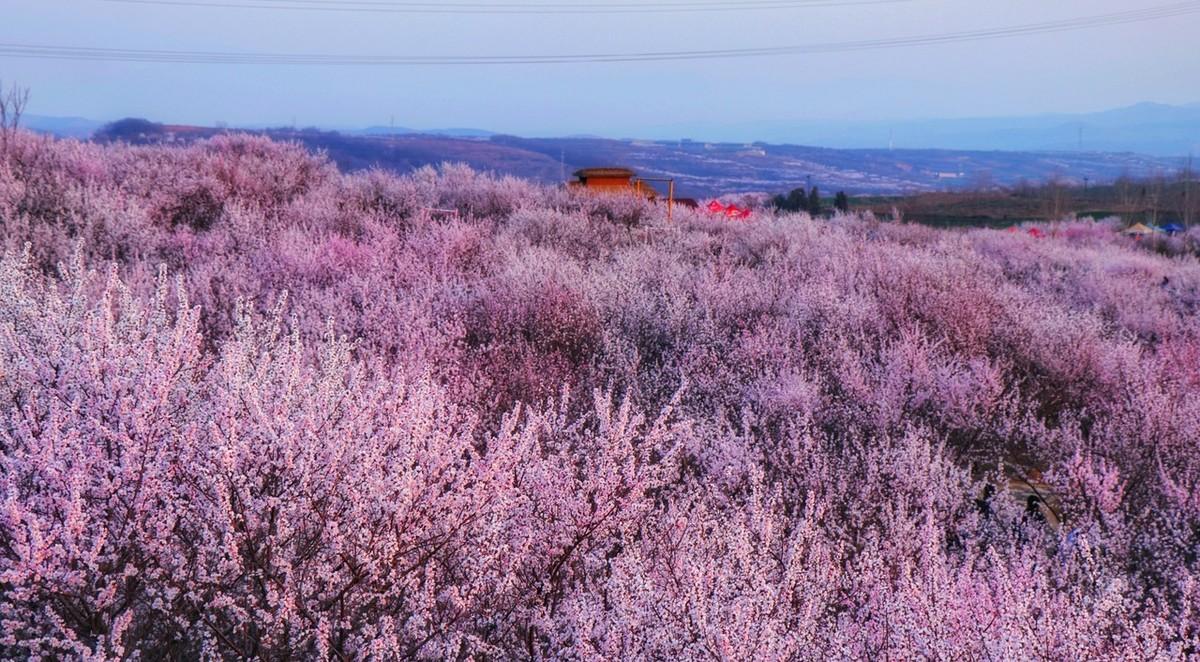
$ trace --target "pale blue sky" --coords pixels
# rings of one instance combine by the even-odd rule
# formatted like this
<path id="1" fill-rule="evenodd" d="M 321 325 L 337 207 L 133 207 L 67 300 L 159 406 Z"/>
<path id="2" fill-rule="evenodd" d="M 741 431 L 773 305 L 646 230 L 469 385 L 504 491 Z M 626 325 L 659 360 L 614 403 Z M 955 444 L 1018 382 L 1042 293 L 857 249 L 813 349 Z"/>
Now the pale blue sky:
<path id="1" fill-rule="evenodd" d="M 1200 100 L 1200 59 L 1197 55 L 1200 13 L 1157 21 L 999 40 L 884 50 L 746 59 L 616 64 L 358 68 L 350 67 L 179 64 L 24 59 L 0 54 L 0 78 L 32 88 L 31 113 L 109 119 L 130 115 L 183 123 L 278 124 L 361 126 L 389 123 L 415 128 L 476 127 L 527 135 L 594 134 L 631 137 L 663 125 L 729 123 L 835 118 L 874 119 L 983 116 L 1100 110 L 1145 101 L 1188 104 Z M 1066 19 L 1166 4 L 1170 1 L 1128 2 L 1117 0 L 916 0 L 901 3 L 738 12 L 617 15 L 419 15 L 126 4 L 97 0 L 4 0 L 0 43 L 112 48 L 366 55 L 514 55 L 753 48 L 935 34 Z M 558 6 L 585 6 L 582 2 L 523 0 Z M 268 5 L 290 0 L 259 0 Z"/>

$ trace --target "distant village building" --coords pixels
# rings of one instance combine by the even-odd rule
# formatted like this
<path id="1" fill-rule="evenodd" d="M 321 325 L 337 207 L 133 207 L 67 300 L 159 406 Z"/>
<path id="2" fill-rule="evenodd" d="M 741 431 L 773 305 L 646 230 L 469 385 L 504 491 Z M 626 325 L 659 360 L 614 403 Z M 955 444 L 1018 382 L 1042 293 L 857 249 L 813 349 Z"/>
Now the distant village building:
<path id="1" fill-rule="evenodd" d="M 628 192 L 637 193 L 651 199 L 656 199 L 659 194 L 649 183 L 637 177 L 636 172 L 628 168 L 612 167 L 583 168 L 574 173 L 575 181 L 570 182 L 571 186 L 584 188 L 601 192 Z"/>
<path id="2" fill-rule="evenodd" d="M 673 178 L 641 178 L 633 170 L 621 167 L 596 167 L 580 169 L 573 174 L 574 180 L 568 183 L 570 187 L 605 193 L 628 193 L 642 196 L 657 203 L 662 195 L 650 182 L 658 182 L 666 186 L 666 194 L 660 200 L 667 204 L 668 218 L 672 217 L 674 205 L 679 204 L 696 209 L 700 204 L 691 198 L 683 201 L 675 199 L 675 182 Z"/>
<path id="3" fill-rule="evenodd" d="M 636 175 L 635 171 L 625 168 L 606 167 L 602 168 L 587 168 L 576 171 L 573 175 L 576 179 L 570 185 L 592 189 L 610 189 L 617 190 L 633 188 L 633 180 Z"/>

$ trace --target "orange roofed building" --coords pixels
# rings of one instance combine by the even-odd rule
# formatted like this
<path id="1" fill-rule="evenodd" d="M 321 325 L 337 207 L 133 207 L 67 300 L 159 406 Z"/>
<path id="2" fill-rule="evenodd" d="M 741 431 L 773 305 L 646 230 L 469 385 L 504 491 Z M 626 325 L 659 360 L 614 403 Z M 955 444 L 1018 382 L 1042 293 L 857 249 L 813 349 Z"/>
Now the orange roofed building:
<path id="1" fill-rule="evenodd" d="M 658 192 L 648 183 L 638 178 L 633 170 L 616 167 L 603 167 L 599 168 L 587 168 L 576 171 L 573 175 L 576 179 L 570 182 L 570 186 L 584 188 L 601 192 L 632 192 L 639 193 L 653 199 L 658 196 Z"/>

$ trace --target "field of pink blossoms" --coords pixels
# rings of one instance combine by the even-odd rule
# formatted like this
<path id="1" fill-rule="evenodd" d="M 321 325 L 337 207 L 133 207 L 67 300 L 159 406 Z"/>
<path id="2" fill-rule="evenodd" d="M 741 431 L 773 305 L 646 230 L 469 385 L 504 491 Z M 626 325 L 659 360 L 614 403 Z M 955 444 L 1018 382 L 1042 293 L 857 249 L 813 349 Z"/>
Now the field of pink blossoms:
<path id="1" fill-rule="evenodd" d="M 16 134 L 4 140 L 0 167 L 0 657 L 185 659 L 1174 660 L 1200 655 L 1200 279 L 1195 233 L 1158 252 L 1091 222 L 1065 223 L 1047 238 L 995 231 L 950 232 L 852 217 L 821 220 L 762 212 L 746 223 L 664 211 L 629 199 L 591 197 L 448 167 L 401 177 L 380 173 L 346 175 L 295 146 L 228 136 L 185 149 L 108 147 Z M 1039 471 L 1063 519 L 1060 527 L 1006 492 L 1007 479 Z"/>

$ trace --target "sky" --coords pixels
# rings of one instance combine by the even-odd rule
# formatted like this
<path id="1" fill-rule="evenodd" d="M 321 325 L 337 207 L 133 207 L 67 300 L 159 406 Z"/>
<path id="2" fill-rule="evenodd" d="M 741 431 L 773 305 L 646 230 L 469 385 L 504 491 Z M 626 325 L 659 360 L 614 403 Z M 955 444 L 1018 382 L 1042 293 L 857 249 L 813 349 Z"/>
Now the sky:
<path id="1" fill-rule="evenodd" d="M 998 116 L 1097 111 L 1147 101 L 1175 104 L 1200 102 L 1200 63 L 1193 36 L 1200 31 L 1200 12 L 1154 21 L 994 40 L 848 52 L 796 54 L 752 58 L 616 63 L 490 65 L 360 66 L 124 62 L 16 57 L 0 51 L 0 79 L 31 88 L 29 113 L 109 120 L 132 115 L 170 123 L 350 127 L 390 124 L 418 129 L 472 127 L 530 136 L 589 134 L 623 138 L 662 132 L 662 127 L 828 119 L 875 120 Z M 743 3 L 733 11 L 687 12 L 717 0 L 645 0 L 679 7 L 664 13 L 579 14 L 418 13 L 290 10 L 312 0 L 184 0 L 209 6 L 93 0 L 4 0 L 0 44 L 188 51 L 408 56 L 558 55 L 762 48 L 953 33 L 1076 18 L 1171 4 L 1171 0 L 917 0 L 855 4 L 826 0 L 826 6 L 751 9 L 744 6 L 766 0 L 728 0 L 722 7 Z M 455 3 L 500 8 L 522 3 L 558 9 L 604 6 L 599 0 L 451 0 L 428 3 L 445 10 Z M 413 3 L 405 0 L 367 0 L 354 6 L 394 10 Z M 337 0 L 316 0 L 319 6 L 349 9 Z"/>

